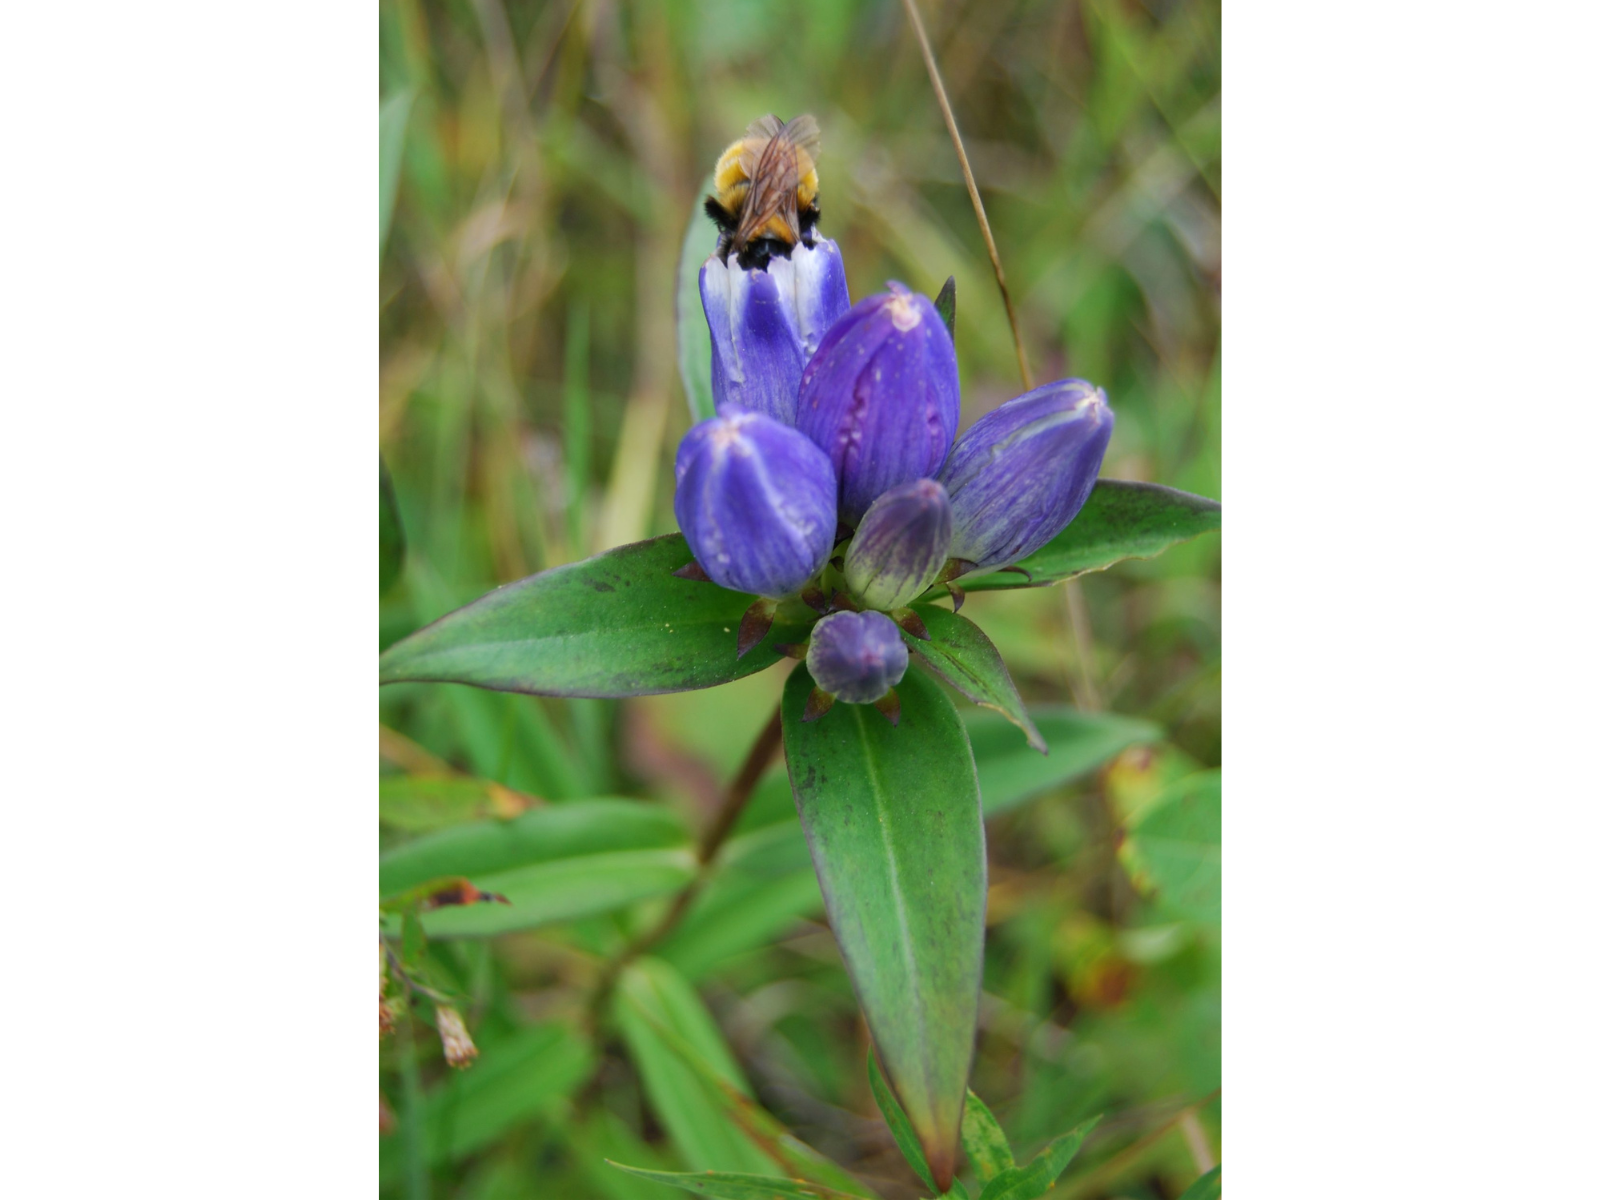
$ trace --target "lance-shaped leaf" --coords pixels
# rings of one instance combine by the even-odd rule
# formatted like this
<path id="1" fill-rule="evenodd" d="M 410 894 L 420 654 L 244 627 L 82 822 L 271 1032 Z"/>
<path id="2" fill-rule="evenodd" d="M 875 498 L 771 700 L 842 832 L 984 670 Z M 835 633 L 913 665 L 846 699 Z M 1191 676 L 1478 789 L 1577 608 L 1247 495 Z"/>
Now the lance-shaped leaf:
<path id="1" fill-rule="evenodd" d="M 1221 527 L 1219 502 L 1155 484 L 1101 479 L 1097 482 L 1086 504 L 1068 526 L 1052 540 L 1016 565 L 1028 574 L 1003 571 L 958 580 L 964 591 L 1003 589 L 1050 584 L 1082 574 L 1103 569 L 1127 558 L 1150 558 L 1179 543 Z"/>
<path id="2" fill-rule="evenodd" d="M 781 780 L 783 799 L 789 810 L 786 820 L 731 839 L 718 856 L 710 882 L 695 899 L 677 928 L 654 948 L 653 954 L 674 964 L 689 980 L 696 980 L 729 957 L 770 943 L 801 918 L 822 914 L 823 904 L 802 832 L 795 818 L 786 778 Z"/>
<path id="3" fill-rule="evenodd" d="M 634 1064 L 638 1067 L 650 1106 L 685 1162 L 694 1168 L 769 1173 L 779 1165 L 725 1114 L 725 1103 L 718 1092 L 724 1085 L 748 1096 L 749 1086 L 713 1019 L 690 984 L 666 963 L 654 958 L 642 958 L 629 965 L 618 980 L 613 1011 Z M 709 1080 L 687 1062 L 662 1032 L 664 1027 L 692 1049 L 713 1077 Z"/>
<path id="4" fill-rule="evenodd" d="M 484 818 L 510 819 L 537 805 L 535 799 L 496 782 L 467 776 L 438 774 L 383 778 L 379 785 L 379 822 L 392 828 L 420 833 Z"/>
<path id="5" fill-rule="evenodd" d="M 379 182 L 380 186 L 380 255 L 387 239 L 399 185 L 407 124 L 415 93 L 412 89 L 402 89 L 389 97 L 380 106 Z"/>
<path id="6" fill-rule="evenodd" d="M 1033 708 L 1029 715 L 1049 746 L 1048 756 L 1042 758 L 1020 740 L 1011 724 L 996 713 L 969 709 L 964 715 L 977 767 L 985 814 L 991 816 L 1015 807 L 1049 789 L 1083 775 L 1103 765 L 1129 746 L 1158 741 L 1164 735 L 1160 726 L 1142 719 L 1110 713 L 1083 713 L 1064 705 Z"/>
<path id="7" fill-rule="evenodd" d="M 705 1092 L 726 1123 L 736 1129 L 790 1176 L 802 1177 L 847 1194 L 870 1198 L 874 1195 L 845 1170 L 796 1137 L 732 1081 L 686 1035 L 666 1022 L 666 1014 L 637 1007 L 632 1015 L 645 1023 L 705 1087 Z M 680 977 L 672 984 L 683 992 L 689 1005 L 699 1006 L 687 981 Z M 713 1043 L 717 1049 L 725 1049 L 718 1040 Z M 709 1036 L 718 1038 L 712 1025 Z"/>
<path id="8" fill-rule="evenodd" d="M 1221 918 L 1221 772 L 1209 771 L 1193 774 L 1175 784 L 1142 811 L 1118 853 L 1137 884 L 1146 890 L 1154 890 L 1162 906 L 1179 916 L 1202 923 L 1217 924 Z"/>
<path id="9" fill-rule="evenodd" d="M 979 1200 L 1036 1200 L 1047 1192 L 1078 1152 L 1086 1138 L 1101 1119 L 1097 1116 L 1053 1140 L 1027 1165 L 1002 1171 L 986 1184 Z"/>
<path id="10" fill-rule="evenodd" d="M 803 639 L 802 629 L 780 618 L 765 640 L 740 659 L 737 653 L 737 629 L 754 597 L 672 574 L 692 560 L 683 536 L 675 534 L 625 546 L 509 584 L 440 619 L 390 647 L 380 658 L 380 682 L 421 681 L 459 682 L 497 690 L 561 696 L 616 697 L 656 694 L 715 686 L 763 670 L 783 657 L 775 646 Z"/>
<path id="11" fill-rule="evenodd" d="M 960 717 L 934 681 L 919 671 L 908 672 L 899 685 L 900 722 L 892 726 L 870 707 L 840 703 L 814 723 L 802 719 L 814 682 L 802 665 L 789 678 L 783 700 L 783 729 L 791 782 L 830 920 L 888 1080 L 914 1127 L 936 1185 L 945 1191 L 953 1180 L 966 1082 L 973 1048 L 982 965 L 986 878 L 984 835 L 975 768 Z"/>
<path id="12" fill-rule="evenodd" d="M 958 691 L 981 706 L 999 712 L 1022 731 L 1029 745 L 1042 754 L 1048 754 L 1047 743 L 1030 719 L 1007 668 L 998 650 L 978 626 L 967 618 L 932 604 L 915 605 L 914 611 L 920 616 L 929 635 L 926 640 L 902 632 L 903 640 L 924 664 Z"/>
<path id="13" fill-rule="evenodd" d="M 962 1142 L 969 1161 L 984 1182 L 988 1182 L 1004 1171 L 1011 1169 L 1016 1165 L 1009 1142 L 994 1115 L 979 1097 L 969 1090 L 962 1123 Z"/>
<path id="14" fill-rule="evenodd" d="M 815 1200 L 853 1199 L 852 1194 L 796 1179 L 717 1171 L 694 1173 L 665 1172 L 634 1167 L 608 1160 L 610 1165 L 638 1177 L 720 1200 L 771 1200 L 775 1197 Z"/>
<path id="15" fill-rule="evenodd" d="M 388 590 L 398 578 L 403 567 L 406 545 L 404 531 L 391 479 L 386 466 L 380 458 L 380 593 Z"/>
<path id="16" fill-rule="evenodd" d="M 924 1153 L 909 1119 L 884 1078 L 874 1053 L 868 1057 L 869 1084 L 875 1100 L 894 1141 L 909 1165 L 927 1186 L 937 1190 Z"/>
<path id="17" fill-rule="evenodd" d="M 1203 1175 L 1182 1194 L 1179 1200 L 1217 1200 L 1220 1196 L 1220 1164 Z"/>
<path id="18" fill-rule="evenodd" d="M 517 1127 L 553 1110 L 581 1086 L 593 1069 L 594 1053 L 586 1038 L 576 1029 L 556 1022 L 528 1027 L 481 1046 L 479 1059 L 469 1072 L 451 1072 L 420 1101 L 419 1127 L 411 1134 L 424 1142 L 418 1149 L 423 1161 L 435 1165 L 463 1157 L 485 1147 Z M 379 1143 L 380 1181 L 387 1186 L 399 1181 L 405 1168 L 405 1146 L 399 1138 L 382 1138 Z"/>
<path id="19" fill-rule="evenodd" d="M 617 799 L 596 799 L 534 809 L 510 821 L 480 821 L 454 827 L 411 841 L 382 856 L 379 866 L 381 896 L 394 896 L 434 878 L 465 875 L 481 890 L 501 895 L 508 902 L 437 909 L 420 917 L 430 937 L 482 937 L 606 911 L 678 889 L 692 878 L 697 864 L 681 821 L 661 806 Z"/>

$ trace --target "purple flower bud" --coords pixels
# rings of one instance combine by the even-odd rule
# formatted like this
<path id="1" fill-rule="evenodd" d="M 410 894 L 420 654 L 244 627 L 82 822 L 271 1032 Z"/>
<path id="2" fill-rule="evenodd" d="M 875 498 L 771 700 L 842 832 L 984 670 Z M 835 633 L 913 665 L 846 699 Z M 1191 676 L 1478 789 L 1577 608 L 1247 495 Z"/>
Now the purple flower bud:
<path id="1" fill-rule="evenodd" d="M 832 326 L 802 375 L 796 426 L 827 452 L 839 479 L 840 519 L 855 525 L 877 497 L 898 484 L 936 475 L 949 452 L 959 417 L 959 383 L 952 339 L 931 301 L 891 281 L 891 292 L 865 298 Z"/>
<path id="2" fill-rule="evenodd" d="M 1083 380 L 1070 379 L 1050 383 L 1009 401 L 979 419 L 958 441 L 940 477 L 949 494 L 955 526 L 949 553 L 985 568 L 1015 563 L 1048 542 L 1076 516 L 1092 490 L 1113 429 L 1114 417 L 1102 390 Z"/>
<path id="3" fill-rule="evenodd" d="M 803 435 L 757 412 L 735 412 L 693 425 L 681 442 L 676 459 L 675 514 L 697 562 L 714 582 L 733 590 L 779 599 L 796 593 L 828 560 L 837 526 L 834 475 L 825 455 Z"/>
<path id="4" fill-rule="evenodd" d="M 850 307 L 841 254 L 833 240 L 818 238 L 813 248 L 796 244 L 789 258 L 774 256 L 765 268 L 746 271 L 732 256 L 726 263 L 714 255 L 701 268 L 700 291 L 711 336 L 713 397 L 719 414 L 729 406 L 760 412 L 788 425 L 794 425 L 796 400 L 803 368 L 829 329 Z"/>
<path id="5" fill-rule="evenodd" d="M 944 487 L 936 480 L 922 479 L 890 489 L 871 504 L 857 529 L 844 560 L 844 578 L 854 596 L 867 608 L 889 610 L 907 605 L 931 585 L 948 558 L 952 532 L 952 509 Z"/>
<path id="6" fill-rule="evenodd" d="M 807 666 L 818 688 L 848 703 L 874 703 L 887 694 L 904 676 L 908 663 L 908 652 L 895 623 L 883 614 L 871 611 L 859 613 L 844 611 L 825 616 L 813 629 L 806 659 Z"/>

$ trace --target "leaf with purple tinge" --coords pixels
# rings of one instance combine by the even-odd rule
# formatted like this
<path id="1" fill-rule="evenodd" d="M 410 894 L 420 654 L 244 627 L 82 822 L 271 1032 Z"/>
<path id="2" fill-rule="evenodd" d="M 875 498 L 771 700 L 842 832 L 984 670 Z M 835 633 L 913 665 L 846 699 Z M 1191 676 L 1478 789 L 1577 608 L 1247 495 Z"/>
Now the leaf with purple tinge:
<path id="1" fill-rule="evenodd" d="M 908 634 L 904 639 L 907 645 L 928 668 L 958 691 L 981 706 L 999 712 L 1020 729 L 1031 746 L 1042 754 L 1048 754 L 1047 744 L 1029 717 L 1007 668 L 997 649 L 979 627 L 966 618 L 930 603 L 914 607 L 929 636 L 929 641 Z"/>
<path id="2" fill-rule="evenodd" d="M 740 658 L 737 629 L 755 597 L 673 575 L 692 559 L 682 535 L 675 534 L 625 546 L 506 585 L 445 616 L 390 647 L 380 658 L 380 682 L 424 681 L 464 683 L 495 690 L 559 696 L 624 697 L 708 688 L 769 668 L 782 657 L 776 645 L 804 639 L 804 627 L 779 619 L 772 635 Z"/>
<path id="3" fill-rule="evenodd" d="M 953 705 L 931 677 L 909 670 L 896 688 L 902 705 L 898 726 L 862 705 L 839 704 L 822 720 L 806 723 L 802 718 L 814 681 L 802 665 L 789 678 L 783 700 L 783 725 L 790 780 L 830 920 L 887 1079 L 913 1127 L 936 1186 L 949 1190 L 959 1150 L 961 1116 L 976 1030 L 982 968 L 986 885 L 985 843 L 976 774 L 963 725 Z"/>
<path id="4" fill-rule="evenodd" d="M 875 1100 L 895 1142 L 907 1162 L 926 1185 L 937 1190 L 921 1147 L 908 1118 L 890 1089 L 878 1066 L 876 1054 L 868 1057 L 869 1084 Z"/>

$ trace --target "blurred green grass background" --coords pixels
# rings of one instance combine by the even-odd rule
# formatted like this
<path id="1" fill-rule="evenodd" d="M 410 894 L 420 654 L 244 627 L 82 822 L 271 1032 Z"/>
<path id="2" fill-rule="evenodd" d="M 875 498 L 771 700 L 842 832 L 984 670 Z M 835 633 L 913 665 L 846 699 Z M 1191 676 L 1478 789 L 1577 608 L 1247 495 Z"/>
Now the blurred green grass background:
<path id="1" fill-rule="evenodd" d="M 379 72 L 386 163 L 380 279 L 380 439 L 408 539 L 404 572 L 379 609 L 383 645 L 500 583 L 673 527 L 670 458 L 689 420 L 677 373 L 674 305 L 678 249 L 715 155 L 757 115 L 815 113 L 823 130 L 821 231 L 840 242 L 854 299 L 899 279 L 929 294 L 955 275 L 964 425 L 1021 390 L 1009 330 L 952 148 L 899 2 L 661 3 L 383 0 Z M 1148 901 L 1118 851 L 1125 819 L 1166 782 L 1220 765 L 1220 539 L 1209 537 L 1059 588 L 975 594 L 966 609 L 998 643 L 1028 703 L 1124 713 L 1157 722 L 1166 737 L 990 819 L 991 911 L 984 1016 L 973 1082 L 1023 1151 L 1097 1111 L 1110 1114 L 1060 1190 L 1068 1196 L 1175 1197 L 1201 1154 L 1218 1153 L 1219 1104 L 1175 1120 L 1220 1085 L 1219 937 L 1215 922 Z M 1080 375 L 1106 387 L 1118 424 L 1103 473 L 1219 496 L 1220 4 L 1205 2 L 926 0 L 920 5 L 982 190 L 1038 381 Z M 396 1195 L 661 1197 L 678 1194 L 610 1171 L 601 1158 L 680 1169 L 693 1165 L 680 1115 L 663 1114 L 635 1046 L 604 1021 L 590 1041 L 581 1010 L 599 958 L 640 916 L 626 910 L 478 942 L 434 943 L 438 969 L 473 997 L 468 1017 L 483 1054 L 470 1072 L 450 1075 L 424 1025 L 384 1042 L 380 1085 L 400 1127 L 383 1138 L 386 1188 Z M 385 778 L 402 778 L 429 757 L 553 802 L 601 794 L 648 798 L 697 827 L 778 697 L 782 668 L 719 690 L 622 702 L 554 701 L 433 685 L 384 688 Z M 753 1095 L 792 1130 L 890 1198 L 917 1194 L 865 1091 L 865 1036 L 825 925 L 812 913 L 753 948 L 677 955 Z M 778 771 L 744 825 L 782 822 L 789 801 Z M 389 814 L 381 834 L 387 848 L 409 835 Z"/>

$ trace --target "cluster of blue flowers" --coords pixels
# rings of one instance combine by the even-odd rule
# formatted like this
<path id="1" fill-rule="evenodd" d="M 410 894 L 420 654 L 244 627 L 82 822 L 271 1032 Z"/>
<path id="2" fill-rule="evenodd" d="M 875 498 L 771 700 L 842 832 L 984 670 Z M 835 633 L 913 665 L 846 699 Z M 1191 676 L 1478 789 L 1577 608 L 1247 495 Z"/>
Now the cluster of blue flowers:
<path id="1" fill-rule="evenodd" d="M 814 585 L 843 538 L 851 538 L 841 565 L 847 597 L 814 628 L 807 657 L 819 689 L 850 703 L 871 703 L 883 697 L 905 673 L 906 651 L 890 613 L 903 608 L 937 582 L 1012 565 L 1045 544 L 1071 521 L 1090 495 L 1112 432 L 1113 416 L 1102 390 L 1080 379 L 1057 380 L 1009 401 L 977 421 L 958 442 L 959 384 L 953 338 L 932 302 L 897 283 L 850 306 L 839 247 L 823 237 L 753 271 L 712 256 L 701 269 L 700 288 L 712 342 L 712 385 L 718 415 L 691 427 L 677 451 L 675 513 L 704 575 L 724 587 L 777 601 L 795 597 Z"/>

